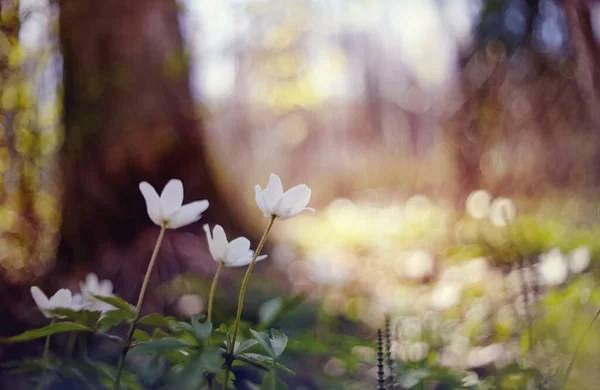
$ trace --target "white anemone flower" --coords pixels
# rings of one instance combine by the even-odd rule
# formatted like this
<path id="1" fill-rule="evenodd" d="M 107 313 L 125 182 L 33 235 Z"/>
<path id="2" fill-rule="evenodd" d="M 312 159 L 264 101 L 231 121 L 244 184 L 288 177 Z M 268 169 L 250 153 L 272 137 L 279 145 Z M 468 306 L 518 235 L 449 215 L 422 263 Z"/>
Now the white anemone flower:
<path id="1" fill-rule="evenodd" d="M 208 208 L 209 202 L 206 200 L 195 201 L 183 206 L 184 191 L 182 181 L 175 179 L 171 179 L 166 185 L 161 193 L 160 197 L 152 185 L 146 182 L 140 182 L 139 188 L 146 202 L 147 210 L 149 217 L 156 225 L 165 227 L 171 229 L 176 229 L 190 224 L 197 221 L 201 218 L 203 212 Z"/>
<path id="2" fill-rule="evenodd" d="M 498 227 L 504 227 L 509 223 L 515 220 L 516 216 L 516 209 L 515 205 L 513 201 L 507 198 L 498 198 L 494 199 L 490 207 L 489 215 L 491 223 Z"/>
<path id="3" fill-rule="evenodd" d="M 223 228 L 219 225 L 215 225 L 211 236 L 211 233 L 208 224 L 204 224 L 204 230 L 205 230 L 210 252 L 214 260 L 221 263 L 227 267 L 236 267 L 245 266 L 251 263 L 254 253 L 250 248 L 250 241 L 244 237 L 239 237 L 229 242 L 228 241 Z M 257 257 L 256 262 L 265 259 L 268 255 L 262 255 Z"/>
<path id="4" fill-rule="evenodd" d="M 282 184 L 280 178 L 275 174 L 271 174 L 269 182 L 263 191 L 259 184 L 255 186 L 255 196 L 256 202 L 266 218 L 270 218 L 274 216 L 282 220 L 291 218 L 305 210 L 316 211 L 312 208 L 306 207 L 311 198 L 311 189 L 304 184 L 297 185 L 284 193 Z"/>
<path id="5" fill-rule="evenodd" d="M 95 273 L 89 273 L 84 282 L 80 282 L 80 288 L 82 293 L 83 301 L 86 310 L 105 312 L 117 309 L 117 308 L 110 304 L 95 298 L 95 296 L 112 297 L 114 296 L 113 291 L 113 283 L 109 280 L 104 280 L 100 281 L 98 277 Z"/>
<path id="6" fill-rule="evenodd" d="M 471 192 L 466 201 L 466 209 L 468 213 L 472 218 L 477 219 L 482 219 L 486 218 L 489 214 L 490 210 L 490 205 L 492 198 L 489 192 L 485 190 L 478 190 Z"/>
<path id="7" fill-rule="evenodd" d="M 554 248 L 548 253 L 540 255 L 540 262 L 538 265 L 538 270 L 542 285 L 560 285 L 565 281 L 569 273 L 567 261 L 565 257 L 558 248 Z"/>
<path id="8" fill-rule="evenodd" d="M 53 296 L 49 298 L 44 294 L 40 288 L 36 286 L 32 286 L 30 290 L 33 298 L 40 311 L 48 318 L 54 317 L 48 312 L 58 308 L 64 308 L 78 311 L 82 308 L 81 301 L 81 297 L 77 293 L 74 297 L 69 289 L 59 289 Z"/>
<path id="9" fill-rule="evenodd" d="M 589 266 L 591 258 L 590 248 L 586 246 L 582 246 L 575 249 L 570 253 L 569 260 L 569 267 L 572 273 L 578 273 L 582 272 Z"/>

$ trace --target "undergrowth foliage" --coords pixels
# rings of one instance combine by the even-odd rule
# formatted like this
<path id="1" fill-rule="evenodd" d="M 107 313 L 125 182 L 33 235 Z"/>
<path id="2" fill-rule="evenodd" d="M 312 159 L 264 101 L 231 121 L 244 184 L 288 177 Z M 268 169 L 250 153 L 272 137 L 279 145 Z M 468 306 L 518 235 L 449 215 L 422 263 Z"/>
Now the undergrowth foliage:
<path id="1" fill-rule="evenodd" d="M 95 274 L 89 274 L 76 295 L 67 289 L 61 289 L 49 298 L 36 285 L 31 288 L 32 297 L 40 310 L 51 321 L 49 325 L 0 340 L 5 343 L 19 343 L 41 338 L 47 339 L 41 358 L 11 362 L 5 367 L 16 373 L 26 374 L 33 388 L 43 389 L 68 379 L 77 383 L 78 388 L 94 389 L 101 388 L 126 389 L 158 388 L 171 389 L 234 389 L 237 384 L 233 372 L 235 367 L 244 366 L 252 367 L 262 373 L 262 380 L 256 389 L 272 390 L 288 388 L 278 375 L 295 375 L 279 361 L 288 343 L 288 337 L 276 329 L 263 330 L 245 329 L 240 333 L 244 297 L 255 262 L 265 258 L 260 253 L 276 221 L 291 218 L 304 210 L 315 211 L 307 207 L 312 191 L 305 185 L 297 185 L 284 193 L 280 178 L 273 173 L 266 188 L 255 186 L 256 202 L 269 222 L 255 252 L 250 249 L 250 242 L 245 236 L 228 241 L 224 231 L 219 225 L 215 226 L 211 235 L 209 227 L 205 226 L 210 252 L 220 266 L 211 286 L 208 314 L 199 313 L 184 321 L 157 313 L 140 316 L 149 280 L 166 231 L 185 226 L 199 220 L 209 205 L 208 201 L 202 200 L 183 205 L 183 183 L 175 178 L 167 183 L 160 196 L 150 184 L 142 182 L 139 187 L 144 198 L 151 221 L 160 227 L 160 232 L 146 272 L 136 307 L 113 294 L 113 284 L 107 280 L 100 281 Z M 211 322 L 214 296 L 222 266 L 229 267 L 248 266 L 240 291 L 234 324 L 220 324 L 216 326 Z M 91 336 L 104 338 L 120 347 L 121 351 L 116 366 L 89 358 L 85 352 L 87 342 Z M 63 356 L 49 355 L 50 338 L 67 337 L 67 353 Z M 140 357 L 146 359 L 147 363 L 139 378 L 127 370 L 127 360 Z M 118 336 L 115 331 L 122 327 L 128 328 L 125 340 Z M 77 359 L 72 358 L 77 343 L 82 351 Z"/>

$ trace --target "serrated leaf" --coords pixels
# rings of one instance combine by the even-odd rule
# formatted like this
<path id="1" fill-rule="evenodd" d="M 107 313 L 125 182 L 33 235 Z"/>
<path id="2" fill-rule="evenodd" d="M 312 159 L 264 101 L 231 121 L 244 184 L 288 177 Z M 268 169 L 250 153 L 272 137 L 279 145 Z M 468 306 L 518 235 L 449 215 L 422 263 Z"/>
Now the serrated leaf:
<path id="1" fill-rule="evenodd" d="M 273 351 L 275 355 L 272 357 L 277 358 L 282 354 L 286 347 L 288 342 L 288 337 L 284 334 L 275 329 L 270 330 L 271 335 L 269 339 Z"/>
<path id="2" fill-rule="evenodd" d="M 228 329 L 226 324 L 222 324 L 216 329 L 216 333 L 217 332 L 221 333 L 226 334 L 228 333 Z"/>
<path id="3" fill-rule="evenodd" d="M 224 360 L 221 356 L 220 349 L 213 347 L 209 347 L 200 352 L 195 352 L 185 364 L 182 369 L 172 375 L 168 380 L 167 389 L 179 390 L 194 389 L 198 388 L 203 382 L 205 380 L 207 371 L 212 372 L 219 371 Z"/>
<path id="4" fill-rule="evenodd" d="M 256 339 L 248 339 L 241 343 L 237 341 L 234 349 L 234 353 L 241 353 L 249 349 L 253 346 L 259 343 Z"/>
<path id="5" fill-rule="evenodd" d="M 124 310 L 134 314 L 135 316 L 136 311 L 135 307 L 134 307 L 130 304 L 122 299 L 115 296 L 106 296 L 94 295 L 94 299 L 95 298 L 101 301 L 109 304 L 121 310 Z"/>
<path id="6" fill-rule="evenodd" d="M 192 316 L 191 321 L 192 326 L 194 330 L 196 337 L 201 340 L 206 340 L 210 335 L 212 331 L 212 322 L 207 322 L 201 323 L 199 320 L 205 316 L 197 314 Z"/>
<path id="7" fill-rule="evenodd" d="M 275 353 L 271 345 L 270 339 L 269 339 L 268 335 L 263 332 L 259 332 L 255 331 L 251 328 L 250 331 L 258 342 L 260 343 L 268 354 L 273 358 L 275 357 Z"/>
<path id="8" fill-rule="evenodd" d="M 190 345 L 178 339 L 167 337 L 161 339 L 148 341 L 148 342 L 136 344 L 132 349 L 130 353 L 135 354 L 164 354 L 170 351 L 188 348 L 190 347 Z"/>
<path id="9" fill-rule="evenodd" d="M 33 330 L 29 330 L 13 337 L 5 338 L 0 339 L 0 342 L 9 343 L 27 341 L 48 336 L 50 335 L 72 331 L 92 332 L 92 329 L 86 326 L 77 323 L 69 322 L 58 322 L 60 323 L 51 324 L 45 327 L 39 329 Z"/>

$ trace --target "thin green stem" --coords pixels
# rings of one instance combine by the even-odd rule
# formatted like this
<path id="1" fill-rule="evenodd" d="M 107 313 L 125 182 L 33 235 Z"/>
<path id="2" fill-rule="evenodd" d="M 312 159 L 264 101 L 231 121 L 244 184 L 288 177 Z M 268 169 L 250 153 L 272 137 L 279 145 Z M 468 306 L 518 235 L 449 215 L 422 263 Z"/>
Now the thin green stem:
<path id="1" fill-rule="evenodd" d="M 575 349 L 574 353 L 565 373 L 565 377 L 562 384 L 561 388 L 564 388 L 566 384 L 576 359 L 579 349 L 580 348 L 585 337 L 589 332 L 591 329 L 593 325 L 600 315 L 600 308 L 596 313 L 593 319 L 586 330 L 585 331 L 582 335 Z"/>
<path id="2" fill-rule="evenodd" d="M 46 364 L 47 363 L 49 359 L 48 359 L 51 335 L 46 336 L 45 344 L 43 354 L 43 360 Z M 45 387 L 46 383 L 46 371 L 44 368 L 42 375 L 42 377 L 41 381 L 38 386 L 37 389 L 42 389 Z M 56 323 L 56 319 L 52 317 L 51 321 L 51 325 Z"/>
<path id="3" fill-rule="evenodd" d="M 43 353 L 43 359 L 46 363 L 48 361 L 48 357 L 50 344 L 51 335 L 46 336 L 45 345 Z M 55 324 L 57 319 L 53 318 L 51 320 L 51 325 Z"/>
<path id="4" fill-rule="evenodd" d="M 67 342 L 66 355 L 68 360 L 70 360 L 72 359 L 73 351 L 75 343 L 77 336 L 77 334 L 73 332 L 73 333 L 70 334 Z"/>
<path id="5" fill-rule="evenodd" d="M 212 322 L 212 313 L 213 303 L 214 297 L 220 274 L 224 266 L 224 262 L 219 262 L 219 265 L 215 275 L 213 279 L 210 291 L 208 305 L 208 322 Z"/>
<path id="6" fill-rule="evenodd" d="M 259 255 L 263 247 L 275 221 L 277 217 L 273 215 L 270 220 L 268 226 L 267 226 L 259 243 L 243 280 L 239 295 L 237 311 L 233 333 L 228 348 L 227 365 L 225 375 L 225 380 L 221 389 L 227 389 L 227 385 L 229 378 L 231 367 L 231 357 L 233 356 L 234 348 L 239 328 L 243 306 L 243 302 L 247 285 L 257 258 Z"/>
<path id="7" fill-rule="evenodd" d="M 140 293 L 138 299 L 136 307 L 136 317 L 132 322 L 128 331 L 126 341 L 123 347 L 119 358 L 114 386 L 115 390 L 119 390 L 120 379 L 122 372 L 124 361 L 127 353 L 130 348 L 133 337 L 137 324 L 138 319 L 153 268 L 161 246 L 166 230 L 166 225 L 162 225 L 161 229 L 147 269 Z"/>

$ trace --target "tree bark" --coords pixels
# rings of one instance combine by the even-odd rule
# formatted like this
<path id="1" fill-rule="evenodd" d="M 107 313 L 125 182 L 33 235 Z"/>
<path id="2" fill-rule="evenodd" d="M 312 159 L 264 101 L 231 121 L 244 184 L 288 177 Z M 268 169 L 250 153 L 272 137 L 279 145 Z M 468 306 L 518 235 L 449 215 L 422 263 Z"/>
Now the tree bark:
<path id="1" fill-rule="evenodd" d="M 60 36 L 64 65 L 64 116 L 65 136 L 60 158 L 64 182 L 62 239 L 59 249 L 58 262 L 68 268 L 82 263 L 103 269 L 104 276 L 119 278 L 125 286 L 143 273 L 155 233 L 140 234 L 151 225 L 138 185 L 139 181 L 148 181 L 160 191 L 170 178 L 180 178 L 185 185 L 185 202 L 206 198 L 212 204 L 203 218 L 204 222 L 217 222 L 233 232 L 240 230 L 230 211 L 222 201 L 205 155 L 201 119 L 190 94 L 189 67 L 178 22 L 178 9 L 175 0 L 102 0 L 60 0 Z M 124 249 L 133 246 L 140 249 L 134 255 L 142 263 L 119 276 L 125 262 L 131 262 L 132 252 Z M 190 230 L 198 231 L 200 224 L 195 224 Z M 183 271 L 171 268 L 172 274 Z"/>

